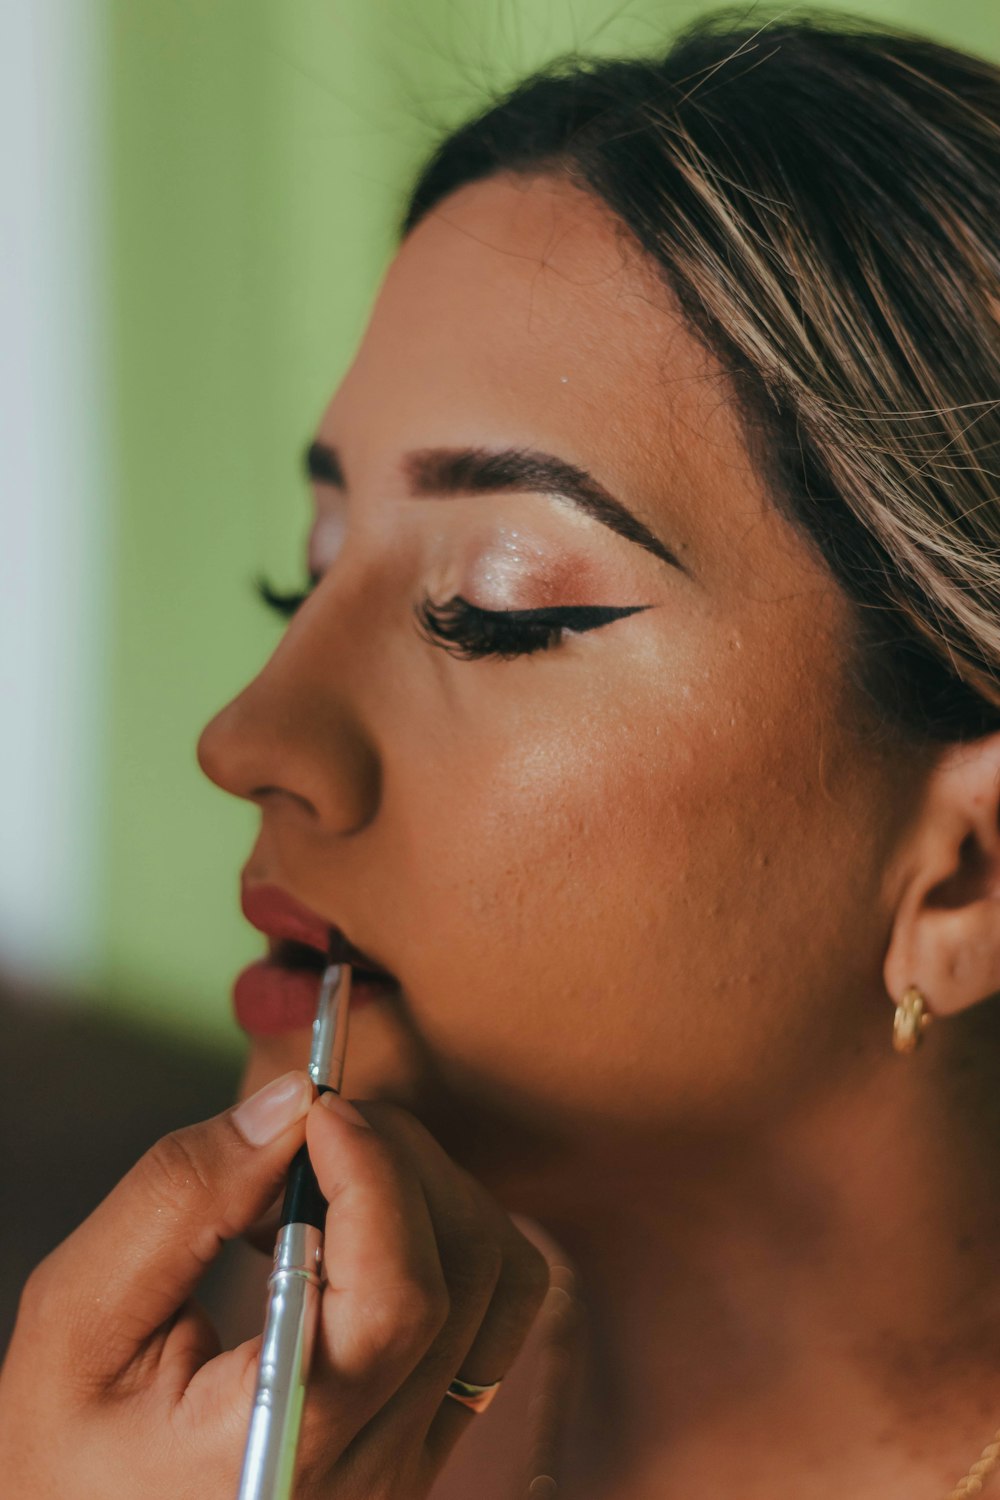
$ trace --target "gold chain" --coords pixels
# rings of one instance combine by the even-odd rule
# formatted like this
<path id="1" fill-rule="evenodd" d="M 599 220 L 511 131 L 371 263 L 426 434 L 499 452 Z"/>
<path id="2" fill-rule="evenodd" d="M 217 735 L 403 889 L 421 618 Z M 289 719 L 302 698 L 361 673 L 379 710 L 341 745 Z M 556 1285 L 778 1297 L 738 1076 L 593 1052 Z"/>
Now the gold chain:
<path id="1" fill-rule="evenodd" d="M 571 1266 L 561 1263 L 550 1267 L 550 1287 L 541 1313 L 547 1329 L 542 1374 L 532 1403 L 535 1434 L 529 1457 L 527 1500 L 556 1500 L 560 1483 L 555 1472 L 566 1411 L 562 1398 L 578 1361 L 577 1339 L 581 1326 L 580 1308 L 576 1291 L 576 1277 Z M 988 1479 L 1000 1466 L 1000 1432 L 999 1428 L 970 1469 L 948 1494 L 947 1500 L 971 1500 L 981 1494 Z"/>

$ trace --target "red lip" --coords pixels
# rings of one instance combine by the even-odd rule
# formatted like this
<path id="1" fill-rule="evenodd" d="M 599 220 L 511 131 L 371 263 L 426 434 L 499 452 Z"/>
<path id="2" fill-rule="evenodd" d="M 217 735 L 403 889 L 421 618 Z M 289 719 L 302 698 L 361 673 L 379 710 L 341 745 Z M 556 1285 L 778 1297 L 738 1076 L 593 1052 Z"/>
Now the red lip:
<path id="1" fill-rule="evenodd" d="M 278 886 L 242 882 L 240 903 L 246 920 L 270 939 L 268 956 L 249 965 L 237 976 L 232 994 L 237 1023 L 251 1035 L 270 1036 L 308 1028 L 314 1019 L 324 959 L 337 939 L 345 962 L 351 964 L 351 1010 L 372 1000 L 399 992 L 396 979 L 345 938 L 339 929 L 295 900 Z M 296 955 L 307 962 L 291 962 L 292 954 L 282 944 L 291 943 L 313 950 L 317 960 L 311 965 L 308 955 Z"/>
<path id="2" fill-rule="evenodd" d="M 276 886 L 243 884 L 241 888 L 241 905 L 244 916 L 251 925 L 269 937 L 300 942 L 325 954 L 329 950 L 333 926 Z"/>
<path id="3" fill-rule="evenodd" d="M 241 905 L 244 915 L 251 925 L 275 941 L 271 946 L 272 956 L 279 940 L 286 940 L 302 944 L 324 955 L 328 954 L 334 941 L 344 961 L 369 973 L 394 978 L 380 963 L 350 942 L 340 929 L 301 904 L 279 887 L 263 884 L 256 885 L 244 882 L 241 887 Z"/>

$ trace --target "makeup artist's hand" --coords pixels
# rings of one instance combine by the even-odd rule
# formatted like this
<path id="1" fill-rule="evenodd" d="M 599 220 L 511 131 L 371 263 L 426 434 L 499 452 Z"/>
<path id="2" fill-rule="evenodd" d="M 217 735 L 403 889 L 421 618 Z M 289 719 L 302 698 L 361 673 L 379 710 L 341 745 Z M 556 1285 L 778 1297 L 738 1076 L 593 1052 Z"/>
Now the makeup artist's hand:
<path id="1" fill-rule="evenodd" d="M 0 1489 L 32 1500 L 231 1500 L 236 1491 L 255 1380 L 259 1339 L 222 1354 L 214 1331 L 191 1295 L 222 1242 L 245 1231 L 275 1198 L 292 1156 L 305 1135 L 321 1188 L 331 1204 L 326 1233 L 327 1284 L 302 1432 L 296 1500 L 416 1500 L 426 1495 L 459 1436 L 476 1417 L 444 1394 L 454 1376 L 485 1384 L 504 1376 L 531 1327 L 548 1285 L 548 1263 L 481 1186 L 451 1160 L 410 1113 L 382 1102 L 353 1106 L 330 1095 L 314 1105 L 307 1075 L 290 1073 L 232 1111 L 169 1136 L 152 1148 L 83 1224 L 41 1264 L 28 1283 L 0 1383 Z"/>

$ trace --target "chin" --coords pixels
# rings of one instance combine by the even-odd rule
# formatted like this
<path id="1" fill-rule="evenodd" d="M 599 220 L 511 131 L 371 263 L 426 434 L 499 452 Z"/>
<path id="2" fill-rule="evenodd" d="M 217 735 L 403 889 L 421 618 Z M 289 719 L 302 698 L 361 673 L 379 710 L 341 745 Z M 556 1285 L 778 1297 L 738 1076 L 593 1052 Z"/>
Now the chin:
<path id="1" fill-rule="evenodd" d="M 361 1011 L 352 1015 L 342 1091 L 346 1098 L 391 1103 L 413 1114 L 455 1162 L 469 1172 L 510 1211 L 544 1218 L 543 1209 L 555 1183 L 561 1181 L 571 1151 L 547 1128 L 525 1114 L 522 1100 L 512 1093 L 508 1101 L 501 1084 L 484 1085 L 482 1078 L 470 1079 L 465 1087 L 455 1076 L 445 1080 L 431 1057 L 410 1038 L 379 1024 L 377 1016 Z M 240 1091 L 241 1099 L 288 1070 L 307 1067 L 312 1031 L 304 1029 L 280 1035 L 252 1038 Z"/>
<path id="2" fill-rule="evenodd" d="M 250 1038 L 239 1094 L 240 1099 L 245 1098 L 274 1078 L 293 1069 L 305 1069 L 308 1062 L 311 1034 L 309 1029 L 276 1037 L 260 1038 Z"/>

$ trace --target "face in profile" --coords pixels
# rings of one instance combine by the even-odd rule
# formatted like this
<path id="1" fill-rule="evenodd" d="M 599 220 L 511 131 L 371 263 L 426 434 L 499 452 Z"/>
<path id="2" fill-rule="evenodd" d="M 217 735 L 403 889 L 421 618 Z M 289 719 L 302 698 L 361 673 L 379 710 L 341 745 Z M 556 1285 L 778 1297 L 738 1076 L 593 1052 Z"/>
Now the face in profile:
<path id="1" fill-rule="evenodd" d="M 398 986 L 352 1014 L 345 1093 L 394 1099 L 420 1115 L 451 1153 L 529 1212 L 639 1160 L 672 1130 L 727 1130 L 768 1121 L 883 1050 L 888 1010 L 880 968 L 892 911 L 885 873 L 911 811 L 916 776 L 869 736 L 853 672 L 853 613 L 819 557 L 775 507 L 747 455 L 724 372 L 685 329 L 659 277 L 600 203 L 562 180 L 498 177 L 454 192 L 412 232 L 390 267 L 356 358 L 321 418 L 313 446 L 315 511 L 307 564 L 319 581 L 260 674 L 205 728 L 200 763 L 222 788 L 259 805 L 260 827 L 243 880 L 284 890 L 396 976 Z M 306 1060 L 308 1027 L 254 1038 L 246 1087 Z"/>

